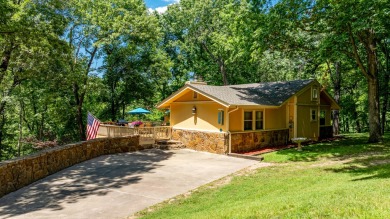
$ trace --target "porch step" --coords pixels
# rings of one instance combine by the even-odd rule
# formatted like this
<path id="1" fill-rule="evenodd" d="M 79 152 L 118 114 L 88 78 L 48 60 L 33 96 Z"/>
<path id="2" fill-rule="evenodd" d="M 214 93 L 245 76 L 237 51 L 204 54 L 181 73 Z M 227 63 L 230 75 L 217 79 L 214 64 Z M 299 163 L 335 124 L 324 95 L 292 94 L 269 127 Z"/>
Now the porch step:
<path id="1" fill-rule="evenodd" d="M 156 143 L 154 144 L 154 148 L 166 150 L 178 149 L 185 148 L 185 145 L 182 144 L 182 142 L 173 140 L 168 140 L 168 139 L 166 140 L 156 140 Z"/>

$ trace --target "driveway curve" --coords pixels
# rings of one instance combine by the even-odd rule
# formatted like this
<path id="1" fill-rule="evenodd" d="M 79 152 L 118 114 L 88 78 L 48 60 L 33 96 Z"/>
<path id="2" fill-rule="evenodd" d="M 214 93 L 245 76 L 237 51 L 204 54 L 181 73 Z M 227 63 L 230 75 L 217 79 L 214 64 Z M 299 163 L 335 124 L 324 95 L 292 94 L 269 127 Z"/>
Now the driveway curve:
<path id="1" fill-rule="evenodd" d="M 81 219 L 88 218 L 124 218 L 138 211 L 223 177 L 244 168 L 259 163 L 255 161 L 184 149 L 164 151 L 155 149 L 150 149 L 136 152 L 103 156 L 78 164 L 47 177 L 21 189 L 5 196 L 0 199 L 0 218 L 77 218 Z"/>

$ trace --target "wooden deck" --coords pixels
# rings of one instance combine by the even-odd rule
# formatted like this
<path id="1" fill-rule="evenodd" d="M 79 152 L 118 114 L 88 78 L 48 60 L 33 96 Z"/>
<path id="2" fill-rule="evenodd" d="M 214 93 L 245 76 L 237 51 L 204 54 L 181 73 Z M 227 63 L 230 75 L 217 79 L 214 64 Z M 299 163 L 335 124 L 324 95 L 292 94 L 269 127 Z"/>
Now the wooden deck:
<path id="1" fill-rule="evenodd" d="M 143 145 L 150 145 L 154 144 L 156 140 L 167 139 L 171 139 L 171 127 L 169 126 L 144 127 L 140 128 L 131 128 L 124 126 L 104 125 L 100 125 L 97 136 L 99 138 L 106 138 L 119 137 L 133 135 L 140 135 L 140 144 Z"/>

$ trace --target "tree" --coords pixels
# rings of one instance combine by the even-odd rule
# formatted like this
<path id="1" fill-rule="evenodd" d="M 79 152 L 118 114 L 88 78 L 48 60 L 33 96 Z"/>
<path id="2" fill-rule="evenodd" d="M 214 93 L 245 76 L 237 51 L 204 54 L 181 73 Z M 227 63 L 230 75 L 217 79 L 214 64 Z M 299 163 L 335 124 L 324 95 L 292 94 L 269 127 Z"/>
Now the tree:
<path id="1" fill-rule="evenodd" d="M 70 64 L 73 77 L 72 87 L 74 96 L 74 103 L 76 110 L 76 117 L 79 134 L 79 139 L 85 139 L 85 127 L 83 106 L 88 86 L 88 81 L 90 74 L 97 71 L 92 66 L 99 54 L 103 56 L 104 50 L 101 49 L 106 45 L 110 45 L 116 42 L 122 42 L 131 41 L 132 39 L 153 38 L 153 34 L 157 24 L 153 17 L 148 15 L 144 3 L 140 0 L 117 0 L 108 2 L 101 0 L 96 1 L 69 1 L 68 14 L 68 18 L 70 22 L 67 39 L 74 50 L 73 58 Z"/>
<path id="2" fill-rule="evenodd" d="M 36 0 L 26 1 L 15 1 L 7 0 L 0 3 L 1 12 L 0 25 L 0 91 L 1 95 L 0 106 L 0 158 L 1 152 L 4 147 L 3 140 L 7 135 L 5 126 L 8 118 L 12 120 L 12 115 L 7 112 L 7 105 L 13 101 L 13 95 L 16 89 L 22 82 L 39 77 L 44 76 L 47 72 L 42 70 L 55 61 L 62 58 L 62 53 L 67 50 L 67 45 L 59 38 L 64 32 L 66 23 L 62 16 L 63 6 L 62 1 L 54 0 L 34 1 Z"/>
<path id="3" fill-rule="evenodd" d="M 377 142 L 381 140 L 381 135 L 379 111 L 378 60 L 378 46 L 382 39 L 388 35 L 386 13 L 389 9 L 390 5 L 387 1 L 375 1 L 367 0 L 359 1 L 347 0 L 343 1 L 323 0 L 317 1 L 309 0 L 293 1 L 287 0 L 279 2 L 277 12 L 285 15 L 287 19 L 294 21 L 294 27 L 316 35 L 321 34 L 326 34 L 325 39 L 321 42 L 325 42 L 327 47 L 330 41 L 339 48 L 348 56 L 355 61 L 362 74 L 367 79 L 368 89 L 369 113 L 369 142 Z"/>
<path id="4" fill-rule="evenodd" d="M 256 70 L 256 65 L 250 62 L 251 58 L 252 35 L 255 30 L 255 23 L 259 22 L 264 5 L 259 1 L 251 1 L 247 0 L 239 1 L 203 0 L 199 1 L 189 0 L 182 0 L 179 4 L 175 4 L 169 7 L 167 13 L 162 16 L 164 27 L 169 30 L 168 41 L 172 46 L 173 52 L 168 53 L 180 58 L 185 57 L 186 61 L 185 64 L 189 71 L 202 76 L 207 80 L 214 84 L 228 84 L 245 83 L 250 81 Z"/>

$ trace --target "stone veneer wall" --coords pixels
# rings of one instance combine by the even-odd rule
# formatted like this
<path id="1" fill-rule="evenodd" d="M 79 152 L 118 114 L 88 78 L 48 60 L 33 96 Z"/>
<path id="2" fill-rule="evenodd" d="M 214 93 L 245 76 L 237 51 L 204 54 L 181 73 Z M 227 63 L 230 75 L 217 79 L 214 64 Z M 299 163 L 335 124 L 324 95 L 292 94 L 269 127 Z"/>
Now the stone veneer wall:
<path id="1" fill-rule="evenodd" d="M 189 130 L 173 129 L 172 132 L 172 139 L 182 142 L 186 147 L 191 149 L 219 154 L 223 154 L 227 153 L 228 147 L 228 142 L 229 138 L 227 133 L 207 132 Z"/>
<path id="2" fill-rule="evenodd" d="M 265 131 L 253 132 L 231 133 L 231 153 L 246 152 L 251 151 L 257 149 L 268 146 L 278 146 L 287 144 L 289 137 L 289 132 L 288 128 L 283 130 L 275 130 Z"/>
<path id="3" fill-rule="evenodd" d="M 127 136 L 129 137 L 107 138 L 101 138 L 57 147 L 44 150 L 34 154 L 23 157 L 2 162 L 0 162 L 0 197 L 17 190 L 33 182 L 73 165 L 102 155 L 135 151 L 144 149 L 144 147 L 139 145 L 139 136 Z"/>

